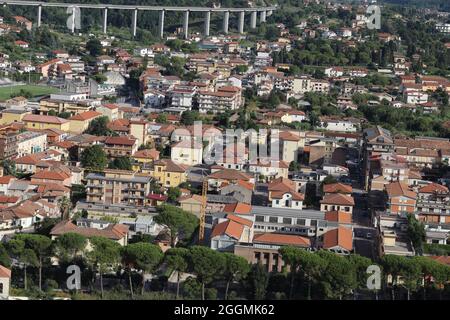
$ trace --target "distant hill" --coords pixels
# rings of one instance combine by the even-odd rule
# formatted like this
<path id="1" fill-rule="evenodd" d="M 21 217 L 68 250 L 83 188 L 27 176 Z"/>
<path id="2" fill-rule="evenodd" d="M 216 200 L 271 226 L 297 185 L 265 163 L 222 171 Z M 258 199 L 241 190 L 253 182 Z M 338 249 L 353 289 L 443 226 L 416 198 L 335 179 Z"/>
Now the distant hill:
<path id="1" fill-rule="evenodd" d="M 423 8 L 433 8 L 437 9 L 441 11 L 449 11 L 450 13 L 450 1 L 448 0 L 383 0 L 380 2 L 385 3 L 395 4 L 403 6 L 413 6 Z"/>

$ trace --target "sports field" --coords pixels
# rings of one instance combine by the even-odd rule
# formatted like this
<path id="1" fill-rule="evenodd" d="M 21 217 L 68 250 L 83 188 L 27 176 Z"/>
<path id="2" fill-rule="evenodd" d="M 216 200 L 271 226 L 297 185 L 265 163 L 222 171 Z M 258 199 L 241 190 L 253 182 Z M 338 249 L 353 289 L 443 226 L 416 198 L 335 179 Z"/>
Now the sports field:
<path id="1" fill-rule="evenodd" d="M 10 98 L 14 93 L 18 93 L 22 90 L 29 92 L 33 95 L 33 97 L 37 96 L 46 95 L 52 93 L 54 93 L 58 91 L 58 89 L 51 87 L 46 86 L 28 85 L 20 85 L 16 86 L 0 87 L 0 101 L 4 101 Z"/>

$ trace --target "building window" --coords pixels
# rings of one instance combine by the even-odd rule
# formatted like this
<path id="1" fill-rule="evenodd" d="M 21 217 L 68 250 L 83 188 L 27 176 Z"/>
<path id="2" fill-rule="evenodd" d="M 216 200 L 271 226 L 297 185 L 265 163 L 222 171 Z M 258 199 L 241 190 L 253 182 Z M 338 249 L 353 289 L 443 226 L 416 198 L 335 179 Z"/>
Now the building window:
<path id="1" fill-rule="evenodd" d="M 303 225 L 303 227 L 306 223 L 306 220 L 304 219 L 297 219 L 297 224 L 299 225 Z"/>
<path id="2" fill-rule="evenodd" d="M 258 222 L 264 222 L 264 216 L 255 216 L 255 221 Z"/>
<path id="3" fill-rule="evenodd" d="M 269 217 L 269 222 L 272 223 L 278 223 L 278 217 Z"/>
<path id="4" fill-rule="evenodd" d="M 292 224 L 292 218 L 283 218 L 283 224 Z"/>

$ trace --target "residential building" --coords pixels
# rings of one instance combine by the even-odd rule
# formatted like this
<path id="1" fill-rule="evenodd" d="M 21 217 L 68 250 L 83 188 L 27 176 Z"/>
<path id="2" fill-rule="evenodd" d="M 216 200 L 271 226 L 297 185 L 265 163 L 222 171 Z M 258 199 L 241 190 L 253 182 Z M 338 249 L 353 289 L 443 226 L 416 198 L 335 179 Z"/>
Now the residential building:
<path id="1" fill-rule="evenodd" d="M 126 204 L 142 206 L 145 204 L 145 198 L 150 192 L 150 183 L 152 178 L 147 175 L 139 174 L 132 171 L 106 169 L 101 173 L 90 173 L 86 176 L 87 184 L 87 202 L 110 204 Z"/>

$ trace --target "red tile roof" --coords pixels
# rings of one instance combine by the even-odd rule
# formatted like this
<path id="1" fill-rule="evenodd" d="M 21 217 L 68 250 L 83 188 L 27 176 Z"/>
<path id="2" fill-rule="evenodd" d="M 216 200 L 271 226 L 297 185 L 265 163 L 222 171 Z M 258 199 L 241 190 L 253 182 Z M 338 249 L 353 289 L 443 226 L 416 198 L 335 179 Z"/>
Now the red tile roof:
<path id="1" fill-rule="evenodd" d="M 227 217 L 227 219 L 231 220 L 246 226 L 250 228 L 252 227 L 253 223 L 251 220 L 245 219 L 241 217 L 232 214 L 228 214 Z"/>
<path id="2" fill-rule="evenodd" d="M 8 175 L 6 176 L 1 176 L 0 179 L 0 184 L 8 184 L 13 178 L 14 180 L 17 179 L 13 176 Z"/>
<path id="3" fill-rule="evenodd" d="M 151 159 L 155 160 L 159 159 L 160 152 L 155 149 L 143 149 L 141 150 L 136 151 L 133 156 L 135 158 L 140 158 Z"/>
<path id="4" fill-rule="evenodd" d="M 339 227 L 326 232 L 323 236 L 323 247 L 326 249 L 332 248 L 337 246 L 345 249 L 349 251 L 353 250 L 353 233 L 351 229 L 343 227 Z"/>
<path id="5" fill-rule="evenodd" d="M 211 234 L 211 238 L 213 238 L 220 235 L 226 235 L 233 238 L 237 240 L 239 240 L 241 236 L 244 229 L 243 225 L 232 220 L 227 220 L 216 225 L 213 229 Z"/>
<path id="6" fill-rule="evenodd" d="M 1 265 L 0 266 L 0 278 L 11 278 L 11 270 Z"/>
<path id="7" fill-rule="evenodd" d="M 242 172 L 237 170 L 231 169 L 222 169 L 224 170 L 220 170 L 213 173 L 208 176 L 209 179 L 214 179 L 233 180 L 240 180 L 249 181 L 251 177 L 245 173 Z"/>
<path id="8" fill-rule="evenodd" d="M 63 181 L 69 178 L 71 176 L 64 172 L 59 172 L 42 170 L 38 172 L 31 177 L 33 179 L 45 179 L 52 180 Z"/>
<path id="9" fill-rule="evenodd" d="M 441 193 L 445 194 L 449 193 L 449 189 L 445 186 L 435 183 L 431 183 L 419 189 L 419 193 Z"/>
<path id="10" fill-rule="evenodd" d="M 333 194 L 329 194 L 324 196 L 323 200 L 319 203 L 328 204 L 343 205 L 354 206 L 354 200 L 351 196 L 339 193 L 335 193 Z"/>
<path id="11" fill-rule="evenodd" d="M 330 221 L 332 221 L 340 223 L 352 223 L 352 217 L 351 213 L 342 211 L 329 211 L 325 213 L 325 220 Z"/>
<path id="12" fill-rule="evenodd" d="M 23 117 L 23 121 L 26 122 L 35 122 L 44 123 L 59 124 L 63 124 L 69 122 L 69 120 L 68 120 L 54 116 L 40 115 L 28 114 Z"/>
<path id="13" fill-rule="evenodd" d="M 393 182 L 384 186 L 389 197 L 389 198 L 402 196 L 407 197 L 412 199 L 416 199 L 417 196 L 415 192 L 410 190 L 406 184 L 398 182 Z"/>
<path id="14" fill-rule="evenodd" d="M 263 233 L 259 234 L 253 236 L 253 243 L 259 243 L 279 245 L 289 245 L 305 247 L 311 247 L 310 239 L 303 237 L 295 235 L 286 234 L 272 233 Z"/>
<path id="15" fill-rule="evenodd" d="M 351 194 L 353 190 L 352 191 L 352 186 L 341 183 L 333 183 L 331 184 L 325 184 L 323 187 L 323 192 L 326 193 L 340 193 Z"/>
<path id="16" fill-rule="evenodd" d="M 106 138 L 105 143 L 105 144 L 114 145 L 122 145 L 133 146 L 135 143 L 137 139 L 133 138 L 135 137 L 125 136 L 113 136 L 115 137 L 110 137 Z"/>
<path id="17" fill-rule="evenodd" d="M 242 214 L 250 214 L 252 209 L 251 205 L 250 204 L 242 203 L 232 203 L 230 204 L 226 204 L 223 210 L 223 212 L 227 213 Z"/>
<path id="18" fill-rule="evenodd" d="M 75 115 L 69 118 L 69 120 L 85 121 L 88 120 L 93 119 L 97 117 L 102 115 L 101 113 L 94 111 L 90 110 L 90 111 L 83 112 Z"/>

